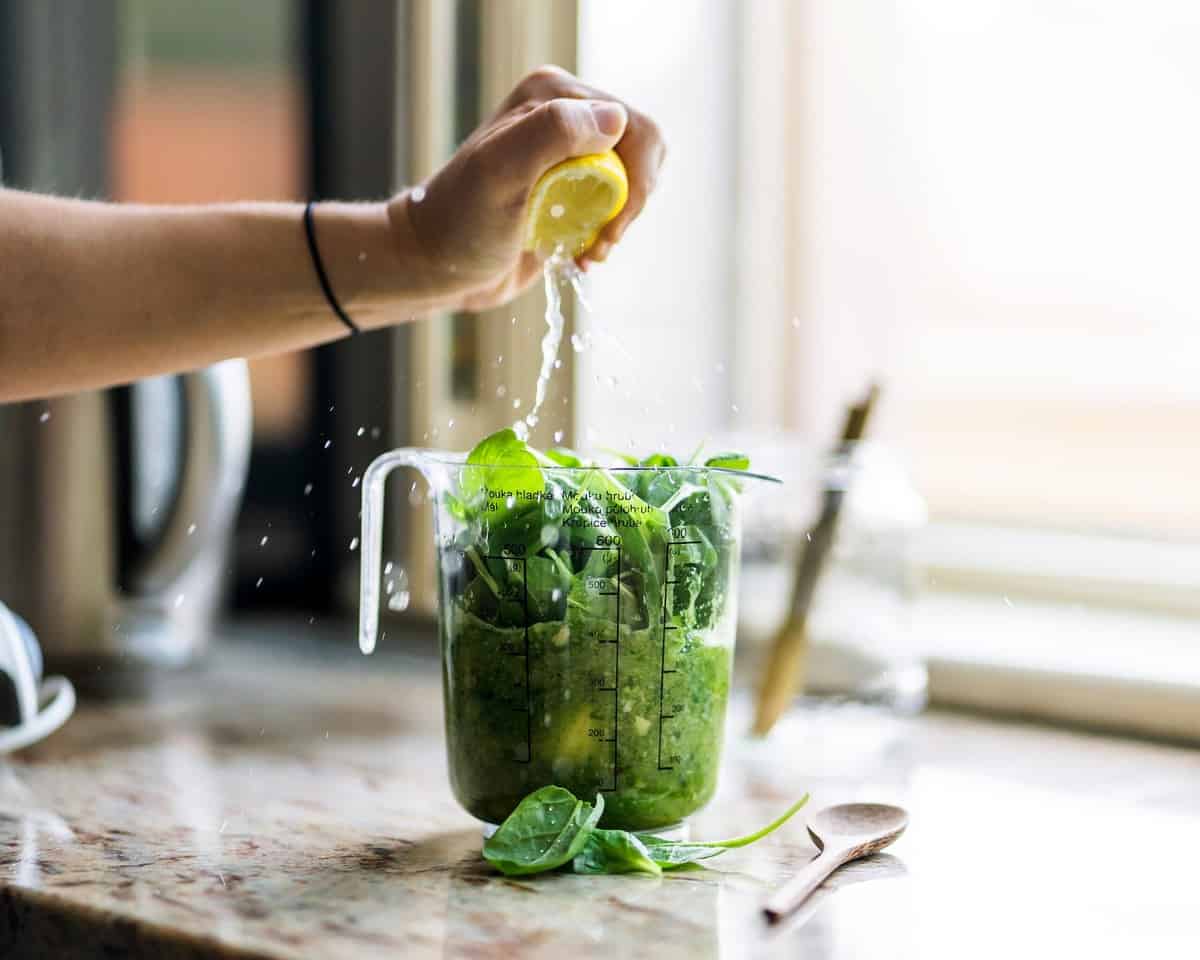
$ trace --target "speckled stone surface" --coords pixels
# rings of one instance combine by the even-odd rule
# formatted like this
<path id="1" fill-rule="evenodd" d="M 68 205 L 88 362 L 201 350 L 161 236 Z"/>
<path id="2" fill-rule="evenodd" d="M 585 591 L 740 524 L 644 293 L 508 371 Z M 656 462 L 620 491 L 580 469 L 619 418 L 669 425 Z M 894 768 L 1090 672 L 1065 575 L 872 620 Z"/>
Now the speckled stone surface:
<path id="1" fill-rule="evenodd" d="M 479 857 L 479 826 L 457 808 L 446 783 L 438 667 L 428 656 L 360 658 L 346 629 L 344 647 L 319 655 L 282 644 L 225 644 L 207 672 L 174 678 L 145 702 L 84 706 L 65 729 L 0 772 L 0 957 L 410 957 L 724 957 L 1195 956 L 1196 863 L 1200 861 L 1200 755 L 1190 751 L 934 714 L 904 724 L 846 711 L 790 717 L 771 744 L 753 744 L 731 735 L 727 768 L 716 801 L 693 822 L 696 835 L 722 835 L 762 823 L 806 788 L 817 805 L 849 798 L 899 802 L 911 808 L 914 824 L 890 854 L 842 871 L 788 925 L 769 931 L 757 913 L 764 894 L 816 853 L 798 820 L 759 846 L 729 853 L 710 869 L 661 879 L 559 875 L 513 880 L 496 876 Z M 972 826 L 988 820 L 993 836 L 973 838 Z M 733 711 L 734 732 L 745 719 L 745 704 Z"/>

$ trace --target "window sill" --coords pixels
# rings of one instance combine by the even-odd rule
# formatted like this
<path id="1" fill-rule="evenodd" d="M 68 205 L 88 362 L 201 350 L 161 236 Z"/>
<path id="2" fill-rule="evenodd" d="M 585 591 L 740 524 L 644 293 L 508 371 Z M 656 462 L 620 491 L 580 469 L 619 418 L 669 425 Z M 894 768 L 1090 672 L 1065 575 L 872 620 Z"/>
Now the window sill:
<path id="1" fill-rule="evenodd" d="M 938 705 L 981 710 L 1136 735 L 1200 742 L 1200 622 L 1196 618 L 975 594 L 929 591 L 916 606 L 914 628 L 929 666 L 931 700 Z"/>

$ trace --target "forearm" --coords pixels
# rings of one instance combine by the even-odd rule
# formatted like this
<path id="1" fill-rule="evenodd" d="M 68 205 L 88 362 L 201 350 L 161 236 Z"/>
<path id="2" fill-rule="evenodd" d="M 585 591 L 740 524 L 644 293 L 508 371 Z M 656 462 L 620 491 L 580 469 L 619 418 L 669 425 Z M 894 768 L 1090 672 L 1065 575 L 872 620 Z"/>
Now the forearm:
<path id="1" fill-rule="evenodd" d="M 226 358 L 298 349 L 335 339 L 349 332 L 331 311 L 318 284 L 305 241 L 299 204 L 162 207 L 103 204 L 0 191 L 0 402 L 105 386 L 159 373 L 194 368 Z M 316 209 L 316 237 L 333 290 L 354 321 L 364 329 L 401 321 L 447 303 L 420 258 L 389 218 L 384 204 L 324 204 Z"/>

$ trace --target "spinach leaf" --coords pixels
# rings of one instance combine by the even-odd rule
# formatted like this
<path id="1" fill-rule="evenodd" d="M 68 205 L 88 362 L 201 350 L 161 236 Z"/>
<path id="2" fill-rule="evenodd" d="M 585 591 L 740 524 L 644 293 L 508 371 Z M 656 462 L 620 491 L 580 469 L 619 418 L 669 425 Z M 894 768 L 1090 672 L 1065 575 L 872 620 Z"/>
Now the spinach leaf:
<path id="1" fill-rule="evenodd" d="M 705 466 L 715 468 L 744 471 L 749 468 L 750 462 L 748 455 L 738 452 L 722 452 L 706 459 Z"/>
<path id="2" fill-rule="evenodd" d="M 570 791 L 558 786 L 546 786 L 525 797 L 513 812 L 483 845 L 483 856 L 505 875 L 514 876 L 538 873 L 555 869 L 571 861 L 580 853 L 599 820 L 603 810 L 603 796 L 598 794 L 594 805 L 577 799 Z"/>
<path id="3" fill-rule="evenodd" d="M 648 854 L 662 870 L 671 870 L 718 856 L 725 852 L 725 848 L 716 848 L 682 842 L 675 842 L 663 840 L 649 836 L 641 836 L 643 844 Z"/>
<path id="4" fill-rule="evenodd" d="M 479 443 L 469 454 L 461 476 L 461 490 L 464 496 L 478 507 L 487 490 L 499 491 L 536 496 L 543 491 L 543 477 L 538 456 L 509 427 L 490 435 Z"/>
<path id="5" fill-rule="evenodd" d="M 663 868 L 652 859 L 645 846 L 637 835 L 621 830 L 596 829 L 590 834 L 582 851 L 573 860 L 573 871 L 578 874 L 615 874 L 637 872 L 660 875 Z"/>
<path id="6" fill-rule="evenodd" d="M 652 858 L 664 869 L 673 869 L 689 863 L 714 857 L 729 849 L 747 846 L 777 830 L 808 802 L 810 794 L 806 794 L 777 818 L 753 833 L 725 840 L 698 842 L 670 841 L 650 835 L 638 835 L 640 839 Z"/>
<path id="7" fill-rule="evenodd" d="M 558 447 L 546 451 L 545 456 L 556 464 L 563 467 L 576 468 L 585 466 L 583 459 L 574 451 L 568 448 L 562 447 Z"/>
<path id="8" fill-rule="evenodd" d="M 810 799 L 807 793 L 777 818 L 753 833 L 719 841 L 672 841 L 648 834 L 638 834 L 622 830 L 596 828 L 604 808 L 603 795 L 598 795 L 594 805 L 578 800 L 570 791 L 558 786 L 545 786 L 526 797 L 484 845 L 483 856 L 506 875 L 515 876 L 551 871 L 571 861 L 574 872 L 581 874 L 614 874 L 640 872 L 656 875 L 717 856 L 729 849 L 748 846 L 780 828 Z"/>

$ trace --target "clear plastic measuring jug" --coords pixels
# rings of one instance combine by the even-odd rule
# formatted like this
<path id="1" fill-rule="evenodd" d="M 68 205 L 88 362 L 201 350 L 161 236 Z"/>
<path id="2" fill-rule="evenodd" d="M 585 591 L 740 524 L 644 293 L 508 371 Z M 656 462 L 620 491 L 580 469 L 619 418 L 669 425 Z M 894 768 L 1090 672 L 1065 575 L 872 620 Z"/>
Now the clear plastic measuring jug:
<path id="1" fill-rule="evenodd" d="M 746 484 L 766 478 L 729 466 L 675 466 L 603 467 L 537 455 L 520 464 L 466 463 L 464 455 L 424 449 L 400 449 L 377 457 L 364 475 L 362 508 L 360 642 L 365 653 L 374 648 L 378 623 L 384 481 L 400 465 L 419 469 L 431 487 L 434 502 L 447 744 L 451 785 L 464 809 L 486 823 L 500 823 L 528 792 L 555 783 L 583 798 L 605 793 L 604 826 L 653 831 L 675 825 L 709 801 L 716 787 L 734 642 L 740 543 L 740 501 Z"/>

